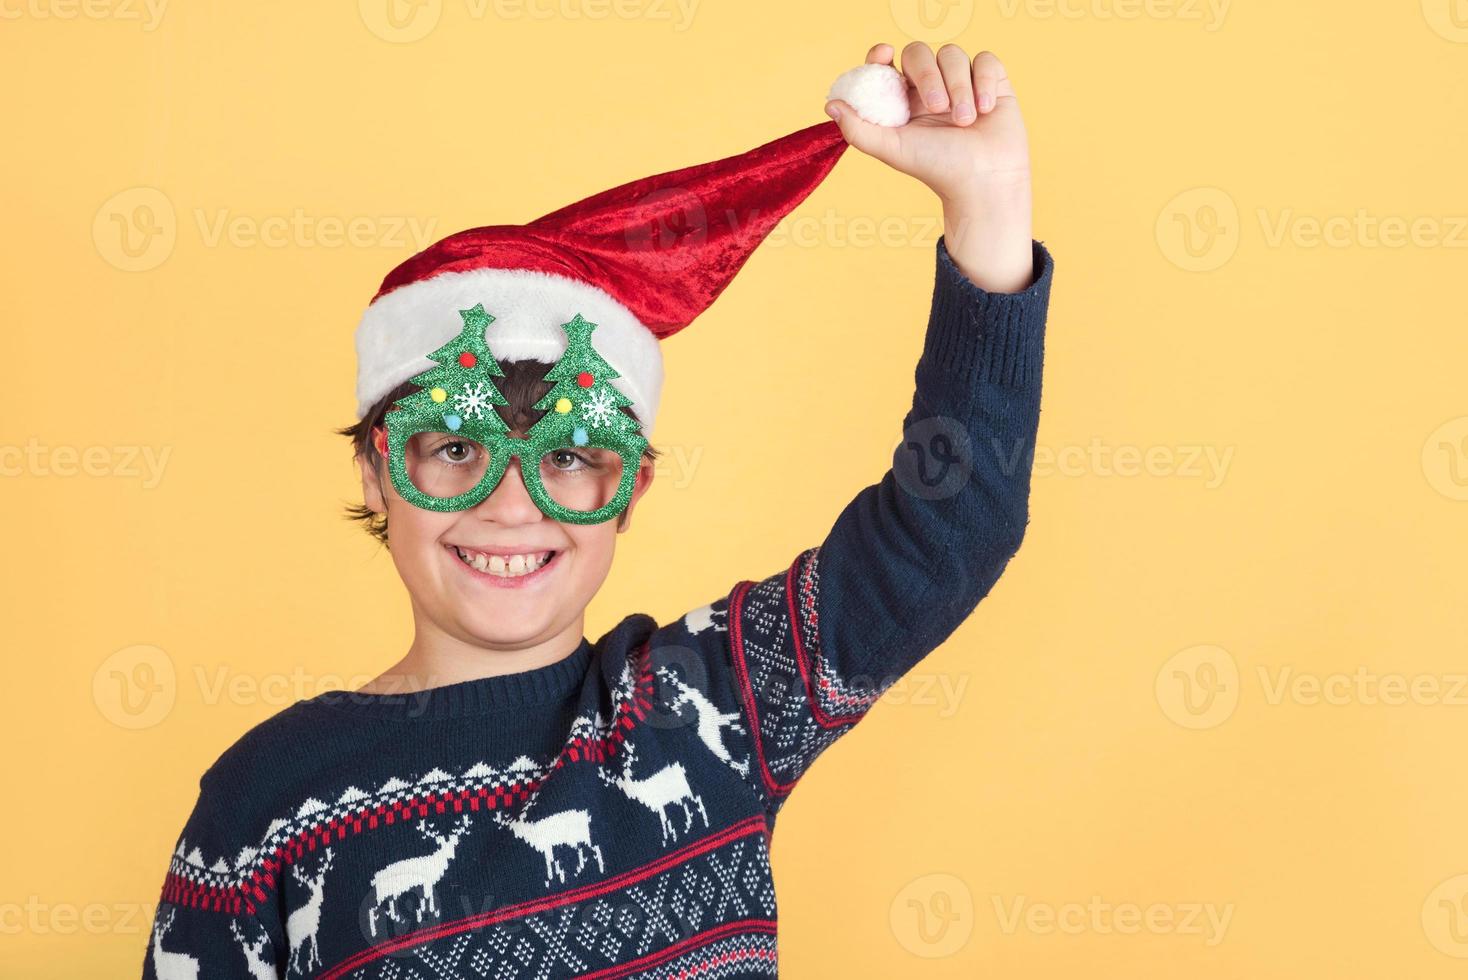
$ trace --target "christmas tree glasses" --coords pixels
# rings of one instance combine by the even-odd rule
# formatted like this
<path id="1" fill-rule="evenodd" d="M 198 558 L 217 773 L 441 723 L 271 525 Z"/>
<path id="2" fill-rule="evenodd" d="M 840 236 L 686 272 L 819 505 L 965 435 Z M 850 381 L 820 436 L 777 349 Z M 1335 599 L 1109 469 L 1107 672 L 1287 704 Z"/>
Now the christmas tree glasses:
<path id="1" fill-rule="evenodd" d="M 479 305 L 460 312 L 464 322 L 462 333 L 430 355 L 437 366 L 410 379 L 421 389 L 396 401 L 386 416 L 386 454 L 393 483 L 400 496 L 419 508 L 447 512 L 473 508 L 493 492 L 515 457 L 527 493 L 545 515 L 560 522 L 598 524 L 619 515 L 629 502 L 646 442 L 635 419 L 620 409 L 631 403 L 610 381 L 620 376 L 589 344 L 594 325 L 578 315 L 562 327 L 568 339 L 565 352 L 544 378 L 553 386 L 533 407 L 546 412 L 521 439 L 513 436 L 493 406 L 508 404 L 491 379 L 504 376 L 485 341 L 485 329 L 495 319 Z"/>

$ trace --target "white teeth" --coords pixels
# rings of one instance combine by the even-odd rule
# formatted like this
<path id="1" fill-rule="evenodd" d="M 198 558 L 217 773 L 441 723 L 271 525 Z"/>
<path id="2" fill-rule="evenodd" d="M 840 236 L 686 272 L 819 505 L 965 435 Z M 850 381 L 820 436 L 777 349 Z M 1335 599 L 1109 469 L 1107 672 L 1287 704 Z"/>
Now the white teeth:
<path id="1" fill-rule="evenodd" d="M 527 553 L 507 556 L 468 551 L 455 548 L 456 554 L 464 563 L 480 571 L 503 577 L 515 577 L 534 572 L 548 563 L 552 556 L 552 552 Z"/>

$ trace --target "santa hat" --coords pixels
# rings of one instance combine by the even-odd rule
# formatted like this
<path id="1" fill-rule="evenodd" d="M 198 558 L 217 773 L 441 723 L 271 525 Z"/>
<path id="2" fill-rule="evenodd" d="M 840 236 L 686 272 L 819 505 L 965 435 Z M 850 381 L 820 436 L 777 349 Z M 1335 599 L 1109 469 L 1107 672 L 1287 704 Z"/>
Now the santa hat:
<path id="1" fill-rule="evenodd" d="M 621 376 L 611 382 L 630 399 L 646 436 L 652 431 L 663 382 L 659 341 L 686 327 L 715 300 L 778 221 L 805 199 L 833 168 L 847 146 L 838 125 L 828 121 L 796 132 L 739 155 L 625 183 L 522 225 L 493 225 L 448 236 L 402 263 L 387 276 L 356 328 L 358 417 L 400 384 L 436 365 L 428 356 L 463 330 L 460 312 L 480 304 L 494 317 L 485 338 L 496 359 L 556 362 L 567 345 L 561 325 L 580 315 L 596 324 L 593 346 Z M 900 126 L 909 118 L 906 82 L 891 66 L 865 65 L 840 76 L 828 97 L 845 99 L 867 122 Z"/>

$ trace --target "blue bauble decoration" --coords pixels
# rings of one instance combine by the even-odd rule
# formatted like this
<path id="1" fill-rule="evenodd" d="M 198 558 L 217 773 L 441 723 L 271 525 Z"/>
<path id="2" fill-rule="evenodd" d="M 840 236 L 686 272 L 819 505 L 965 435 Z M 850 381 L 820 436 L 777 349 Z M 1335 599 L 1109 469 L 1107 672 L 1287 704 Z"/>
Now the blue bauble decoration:
<path id="1" fill-rule="evenodd" d="M 577 446 L 585 446 L 589 439 L 587 431 L 583 427 L 578 427 L 573 430 L 572 437 L 573 444 Z"/>
<path id="2" fill-rule="evenodd" d="M 456 414 L 446 414 L 444 417 L 444 424 L 452 431 L 458 431 L 462 424 L 462 420 L 460 416 Z"/>

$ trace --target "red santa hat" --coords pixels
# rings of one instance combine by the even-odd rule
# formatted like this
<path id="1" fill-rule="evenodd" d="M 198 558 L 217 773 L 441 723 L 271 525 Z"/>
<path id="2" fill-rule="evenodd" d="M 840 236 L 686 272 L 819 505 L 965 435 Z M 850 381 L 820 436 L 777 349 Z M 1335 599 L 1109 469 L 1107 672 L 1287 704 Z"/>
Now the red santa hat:
<path id="1" fill-rule="evenodd" d="M 485 332 L 488 346 L 500 361 L 532 359 L 554 364 L 567 344 L 561 325 L 579 315 L 597 324 L 593 345 L 621 377 L 612 381 L 631 401 L 645 436 L 652 431 L 664 376 L 659 341 L 685 328 L 715 300 L 778 221 L 805 199 L 834 167 L 847 145 L 836 123 L 828 121 L 796 132 L 742 154 L 629 182 L 520 225 L 490 225 L 453 234 L 403 262 L 387 276 L 356 328 L 358 417 L 400 384 L 435 365 L 427 355 L 458 335 L 464 323 L 458 312 L 480 304 L 495 318 Z M 846 100 L 867 121 L 892 127 L 908 121 L 906 81 L 891 66 L 865 65 L 840 76 L 828 97 Z"/>

